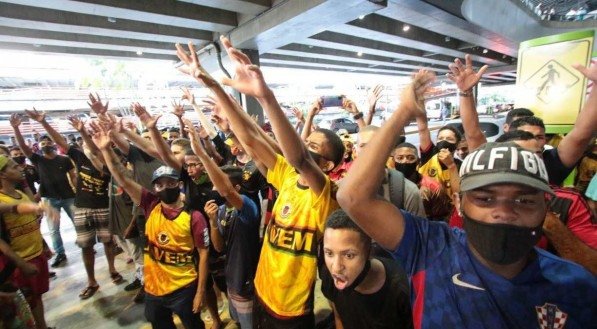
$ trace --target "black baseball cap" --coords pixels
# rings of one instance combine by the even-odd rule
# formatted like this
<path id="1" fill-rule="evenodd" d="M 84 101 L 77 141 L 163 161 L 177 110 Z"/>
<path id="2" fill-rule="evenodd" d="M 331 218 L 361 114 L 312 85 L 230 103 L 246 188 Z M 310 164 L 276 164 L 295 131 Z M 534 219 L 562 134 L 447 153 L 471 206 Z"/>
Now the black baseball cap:
<path id="1" fill-rule="evenodd" d="M 484 186 L 507 183 L 524 185 L 552 194 L 554 194 L 548 183 L 548 174 L 543 160 L 536 154 L 520 147 L 516 144 L 512 142 L 504 143 L 487 143 L 468 155 L 464 160 L 460 168 L 460 190 L 464 192 L 476 189 Z"/>

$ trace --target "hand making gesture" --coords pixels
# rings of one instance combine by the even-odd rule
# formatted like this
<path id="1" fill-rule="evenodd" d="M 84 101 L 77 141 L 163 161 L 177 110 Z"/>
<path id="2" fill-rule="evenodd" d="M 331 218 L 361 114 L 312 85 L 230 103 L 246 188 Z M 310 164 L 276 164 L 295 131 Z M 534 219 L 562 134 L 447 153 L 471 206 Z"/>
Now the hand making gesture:
<path id="1" fill-rule="evenodd" d="M 485 65 L 475 72 L 473 68 L 471 56 L 468 53 L 465 57 L 465 64 L 463 64 L 459 58 L 455 59 L 453 64 L 449 65 L 451 72 L 446 74 L 449 79 L 455 83 L 460 91 L 465 92 L 469 91 L 476 85 L 477 85 L 483 75 L 487 69 L 489 65 Z"/>
<path id="2" fill-rule="evenodd" d="M 37 111 L 35 107 L 33 107 L 32 110 L 25 110 L 26 114 L 32 119 L 35 121 L 40 123 L 44 121 L 46 116 L 46 113 Z"/>
<path id="3" fill-rule="evenodd" d="M 95 96 L 91 93 L 90 92 L 88 96 L 90 101 L 86 103 L 89 105 L 93 112 L 94 112 L 98 115 L 107 113 L 108 109 L 109 101 L 105 102 L 105 106 L 102 102 L 100 97 L 98 93 L 97 92 Z"/>
<path id="4" fill-rule="evenodd" d="M 161 116 L 161 114 L 159 115 L 153 116 L 148 113 L 145 107 L 143 107 L 140 103 L 136 102 L 131 105 L 135 114 L 136 114 L 141 122 L 147 129 L 151 129 L 156 127 L 157 122 Z"/>
<path id="5" fill-rule="evenodd" d="M 258 98 L 264 98 L 271 92 L 264 79 L 260 68 L 256 65 L 252 64 L 248 56 L 237 49 L 233 47 L 229 39 L 222 36 L 220 39 L 222 44 L 225 48 L 229 56 L 235 65 L 235 75 L 233 79 L 227 78 L 223 78 L 222 83 L 227 86 L 229 86 L 244 94 Z"/>

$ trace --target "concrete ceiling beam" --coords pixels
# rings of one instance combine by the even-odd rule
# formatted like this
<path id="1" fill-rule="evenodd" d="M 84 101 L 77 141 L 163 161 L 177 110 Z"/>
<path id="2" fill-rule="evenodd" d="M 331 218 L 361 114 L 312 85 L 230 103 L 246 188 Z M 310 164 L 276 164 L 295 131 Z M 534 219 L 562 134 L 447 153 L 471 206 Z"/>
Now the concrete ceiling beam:
<path id="1" fill-rule="evenodd" d="M 183 28 L 158 24 L 148 24 L 137 21 L 120 19 L 110 23 L 106 17 L 83 14 L 78 14 L 70 12 L 18 5 L 0 2 L 0 26 L 19 28 L 27 27 L 33 29 L 69 33 L 75 33 L 155 41 L 168 42 L 186 42 L 191 39 L 196 42 L 211 41 L 214 33 L 204 30 Z"/>
<path id="2" fill-rule="evenodd" d="M 132 39 L 119 38 L 72 33 L 65 33 L 50 31 L 14 28 L 10 27 L 3 27 L 0 37 L 0 41 L 38 45 L 50 45 L 80 48 L 88 48 L 147 52 L 171 55 L 175 53 L 174 44 L 166 42 L 160 42 Z"/>
<path id="3" fill-rule="evenodd" d="M 242 14 L 255 16 L 263 12 L 271 7 L 271 0 L 177 0 L 179 1 L 186 2 L 198 5 L 217 8 Z"/>
<path id="4" fill-rule="evenodd" d="M 83 14 L 107 17 L 118 19 L 133 20 L 148 23 L 162 24 L 186 28 L 225 32 L 237 26 L 237 18 L 235 12 L 178 1 L 164 0 L 125 1 L 115 0 L 80 0 L 76 1 L 66 0 L 39 1 L 35 0 L 2 0 L 12 3 L 49 9 L 73 12 Z"/>
<path id="5" fill-rule="evenodd" d="M 117 50 L 101 49 L 81 48 L 69 47 L 50 45 L 38 47 L 30 44 L 7 42 L 0 42 L 0 49 L 17 50 L 53 53 L 87 56 L 96 56 L 122 58 L 136 58 L 153 59 L 171 61 L 174 63 L 178 58 L 174 55 L 144 53 L 141 55 L 137 55 L 135 51 L 127 51 Z"/>

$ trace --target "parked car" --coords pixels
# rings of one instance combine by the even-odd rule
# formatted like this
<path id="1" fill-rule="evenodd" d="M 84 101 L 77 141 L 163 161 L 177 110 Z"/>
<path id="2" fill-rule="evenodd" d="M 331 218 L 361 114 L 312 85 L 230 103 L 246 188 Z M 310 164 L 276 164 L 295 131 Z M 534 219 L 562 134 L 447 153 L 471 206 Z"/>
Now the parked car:
<path id="1" fill-rule="evenodd" d="M 505 114 L 495 115 L 497 116 L 487 115 L 479 115 L 479 126 L 486 138 L 488 142 L 494 142 L 498 137 L 504 133 L 503 128 L 504 123 L 506 118 Z M 446 121 L 445 125 L 449 125 L 453 126 L 457 129 L 464 135 L 464 130 L 462 124 L 462 120 L 460 118 Z"/>
<path id="2" fill-rule="evenodd" d="M 350 133 L 357 133 L 359 130 L 358 124 L 355 122 L 349 119 L 343 118 L 336 118 L 338 119 L 334 119 L 330 120 L 330 124 L 329 129 L 335 132 L 336 132 L 341 129 L 345 129 Z"/>

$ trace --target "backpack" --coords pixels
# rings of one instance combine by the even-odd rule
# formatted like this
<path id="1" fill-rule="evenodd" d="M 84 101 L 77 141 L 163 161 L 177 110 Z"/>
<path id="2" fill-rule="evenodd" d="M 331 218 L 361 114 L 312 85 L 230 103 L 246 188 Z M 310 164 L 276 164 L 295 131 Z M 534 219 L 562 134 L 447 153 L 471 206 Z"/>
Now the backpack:
<path id="1" fill-rule="evenodd" d="M 386 169 L 386 180 L 382 183 L 383 193 L 383 197 L 390 202 L 400 209 L 404 209 L 405 178 L 403 174 L 399 171 L 394 169 Z"/>

